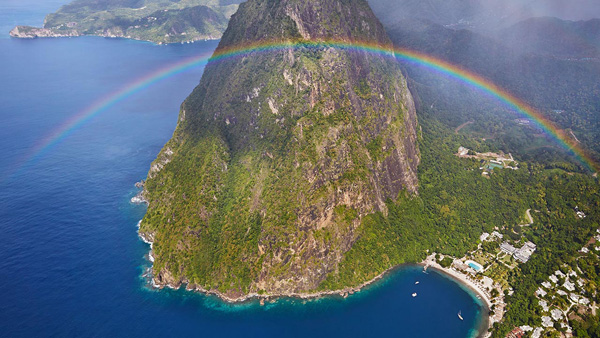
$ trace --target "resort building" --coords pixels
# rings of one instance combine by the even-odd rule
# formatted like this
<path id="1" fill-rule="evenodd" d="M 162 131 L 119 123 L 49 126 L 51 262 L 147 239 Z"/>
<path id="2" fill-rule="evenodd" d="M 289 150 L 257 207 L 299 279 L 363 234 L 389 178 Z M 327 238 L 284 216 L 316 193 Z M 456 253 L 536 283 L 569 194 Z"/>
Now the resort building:
<path id="1" fill-rule="evenodd" d="M 569 291 L 575 291 L 575 284 L 571 282 L 567 279 L 563 285 L 563 287 Z"/>
<path id="2" fill-rule="evenodd" d="M 550 275 L 549 279 L 555 284 L 559 283 L 558 282 L 558 278 L 554 275 Z"/>
<path id="3" fill-rule="evenodd" d="M 525 263 L 530 259 L 531 255 L 535 252 L 536 248 L 535 244 L 531 242 L 526 242 L 521 248 L 517 250 L 517 251 L 514 255 L 515 259 L 519 260 L 524 263 Z"/>
<path id="4" fill-rule="evenodd" d="M 525 332 L 519 327 L 515 327 L 513 330 L 506 335 L 506 338 L 521 338 L 524 336 Z"/>
<path id="5" fill-rule="evenodd" d="M 548 293 L 541 288 L 538 288 L 537 292 L 536 290 L 536 295 L 540 297 L 543 297 Z"/>
<path id="6" fill-rule="evenodd" d="M 545 312 L 549 311 L 549 309 L 547 301 L 543 300 L 539 300 L 539 304 Z"/>
<path id="7" fill-rule="evenodd" d="M 562 311 L 558 309 L 554 309 L 551 311 L 551 315 L 554 320 L 557 321 L 561 320 L 563 315 Z"/>
<path id="8" fill-rule="evenodd" d="M 540 327 L 539 327 L 537 328 L 533 331 L 533 332 L 531 336 L 533 338 L 540 338 L 542 333 L 544 329 Z"/>
<path id="9" fill-rule="evenodd" d="M 576 294 L 572 293 L 569 296 L 571 300 L 575 303 L 579 303 L 580 299 L 580 296 Z"/>
<path id="10" fill-rule="evenodd" d="M 547 316 L 543 316 L 542 319 L 542 326 L 545 327 L 552 327 L 554 323 L 553 322 L 551 317 Z"/>
<path id="11" fill-rule="evenodd" d="M 497 238 L 502 239 L 503 237 L 503 235 L 496 231 L 492 232 L 491 236 Z"/>
<path id="12" fill-rule="evenodd" d="M 489 233 L 485 233 L 485 232 L 480 236 L 480 240 L 483 242 L 487 240 L 490 235 Z"/>
<path id="13" fill-rule="evenodd" d="M 546 281 L 541 283 L 541 284 L 543 284 L 541 285 L 548 289 L 551 289 L 552 288 L 552 284 L 550 282 Z"/>
<path id="14" fill-rule="evenodd" d="M 511 255 L 515 253 L 517 249 L 510 244 L 506 242 L 504 242 L 500 245 L 500 249 L 504 252 Z"/>
<path id="15" fill-rule="evenodd" d="M 526 242 L 522 247 L 518 249 L 513 246 L 507 242 L 504 242 L 500 245 L 500 249 L 504 252 L 512 255 L 517 260 L 523 263 L 525 263 L 530 259 L 531 255 L 535 252 L 536 248 L 535 244 L 531 242 Z"/>

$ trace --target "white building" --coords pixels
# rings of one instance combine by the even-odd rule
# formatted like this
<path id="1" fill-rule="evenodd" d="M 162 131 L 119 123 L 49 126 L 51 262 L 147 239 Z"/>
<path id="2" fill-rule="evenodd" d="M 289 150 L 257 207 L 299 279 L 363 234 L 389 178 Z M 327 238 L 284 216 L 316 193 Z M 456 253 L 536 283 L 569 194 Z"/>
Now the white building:
<path id="1" fill-rule="evenodd" d="M 549 279 L 555 284 L 558 283 L 558 278 L 554 275 L 550 275 Z"/>
<path id="2" fill-rule="evenodd" d="M 550 282 L 546 281 L 541 283 L 541 284 L 543 284 L 541 285 L 548 289 L 551 289 L 552 288 L 552 284 Z"/>
<path id="3" fill-rule="evenodd" d="M 540 289 L 539 287 L 535 294 L 540 297 L 543 297 L 548 293 L 545 291 L 540 287 Z"/>
<path id="4" fill-rule="evenodd" d="M 528 332 L 533 330 L 534 329 L 530 326 L 526 325 L 522 326 L 520 326 L 520 329 L 524 331 L 524 332 Z"/>
<path id="5" fill-rule="evenodd" d="M 480 239 L 482 242 L 487 240 L 490 235 L 491 234 L 487 233 L 484 232 L 480 237 Z"/>
<path id="6" fill-rule="evenodd" d="M 539 304 L 545 312 L 549 311 L 549 307 L 548 306 L 547 301 L 543 300 L 539 300 Z"/>
<path id="7" fill-rule="evenodd" d="M 557 290 L 557 294 L 561 295 L 562 296 L 566 296 L 568 295 L 565 291 L 561 290 Z"/>
<path id="8" fill-rule="evenodd" d="M 503 242 L 500 246 L 500 249 L 504 252 L 511 255 L 515 253 L 517 249 L 507 242 Z"/>
<path id="9" fill-rule="evenodd" d="M 570 294 L 570 298 L 573 302 L 578 303 L 579 303 L 580 299 L 580 296 L 576 294 L 572 293 Z"/>
<path id="10" fill-rule="evenodd" d="M 542 326 L 545 327 L 552 327 L 554 323 L 553 322 L 551 317 L 547 316 L 543 316 L 542 319 Z"/>
<path id="11" fill-rule="evenodd" d="M 562 271 L 558 270 L 556 270 L 554 274 L 558 277 L 566 277 L 566 276 Z"/>
<path id="12" fill-rule="evenodd" d="M 551 312 L 551 314 L 552 318 L 556 321 L 558 321 L 562 319 L 563 315 L 562 311 L 561 311 L 557 309 L 553 309 Z"/>
<path id="13" fill-rule="evenodd" d="M 533 331 L 533 332 L 531 336 L 533 338 L 539 338 L 543 332 L 544 330 L 543 328 L 539 327 L 537 328 Z"/>
<path id="14" fill-rule="evenodd" d="M 575 291 L 575 284 L 571 282 L 567 279 L 563 285 L 568 291 Z"/>

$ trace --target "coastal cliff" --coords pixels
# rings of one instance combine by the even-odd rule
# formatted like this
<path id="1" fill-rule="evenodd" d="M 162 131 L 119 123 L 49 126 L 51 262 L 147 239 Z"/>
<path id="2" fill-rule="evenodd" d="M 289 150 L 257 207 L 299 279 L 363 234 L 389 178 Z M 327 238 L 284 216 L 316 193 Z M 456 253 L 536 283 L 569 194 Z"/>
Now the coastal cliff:
<path id="1" fill-rule="evenodd" d="M 150 206 L 140 226 L 140 236 L 153 241 L 154 281 L 157 285 L 195 289 L 218 294 L 229 300 L 241 300 L 250 295 L 306 295 L 358 287 L 400 261 L 389 261 L 389 266 L 366 273 L 358 270 L 350 282 L 331 283 L 341 274 L 347 275 L 351 264 L 342 265 L 343 261 L 359 261 L 364 257 L 347 254 L 371 226 L 367 220 L 370 215 L 387 216 L 389 203 L 409 199 L 418 193 L 417 170 L 420 158 L 417 142 L 417 120 L 413 100 L 399 66 L 392 55 L 379 55 L 359 50 L 345 50 L 326 45 L 331 40 L 370 43 L 385 49 L 391 42 L 365 0 L 337 1 L 251 0 L 242 4 L 231 20 L 216 53 L 243 45 L 272 43 L 290 45 L 267 52 L 254 51 L 208 64 L 200 83 L 182 105 L 177 130 L 150 167 L 143 196 Z M 305 46 L 298 43 L 307 41 L 324 45 Z"/>

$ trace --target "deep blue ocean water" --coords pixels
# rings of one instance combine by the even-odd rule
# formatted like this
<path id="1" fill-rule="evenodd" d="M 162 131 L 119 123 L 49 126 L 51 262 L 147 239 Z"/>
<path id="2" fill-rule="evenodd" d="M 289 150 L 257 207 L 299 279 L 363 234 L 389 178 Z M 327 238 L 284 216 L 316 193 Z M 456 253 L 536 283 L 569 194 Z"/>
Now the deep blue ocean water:
<path id="1" fill-rule="evenodd" d="M 435 272 L 424 274 L 419 267 L 403 267 L 366 290 L 346 299 L 330 298 L 310 301 L 282 300 L 262 307 L 256 302 L 239 305 L 226 304 L 212 297 L 181 291 L 151 289 L 143 275 L 149 265 L 147 258 L 148 246 L 138 238 L 136 225 L 146 210 L 128 201 L 136 192 L 134 183 L 145 177 L 150 164 L 175 127 L 179 105 L 201 78 L 202 68 L 196 68 L 164 80 L 128 98 L 71 132 L 65 139 L 25 162 L 24 158 L 44 139 L 72 117 L 100 99 L 147 74 L 190 57 L 213 50 L 217 42 L 162 46 L 125 40 L 92 38 L 17 40 L 8 38 L 7 32 L 15 23 L 41 25 L 45 13 L 56 9 L 65 1 L 5 0 L 0 3 L 0 198 L 0 336 L 85 336 L 111 337 L 152 336 L 275 336 L 330 337 L 334 336 L 469 337 L 479 324 L 481 307 L 473 296 L 454 282 Z M 461 311 L 465 321 L 458 320 L 457 311 Z"/>

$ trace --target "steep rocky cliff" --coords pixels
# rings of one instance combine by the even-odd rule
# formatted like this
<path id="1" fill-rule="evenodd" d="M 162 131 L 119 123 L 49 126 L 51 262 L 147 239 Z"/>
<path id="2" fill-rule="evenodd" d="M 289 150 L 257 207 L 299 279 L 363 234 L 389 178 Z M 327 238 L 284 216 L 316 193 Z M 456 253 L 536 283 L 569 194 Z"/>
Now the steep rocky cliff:
<path id="1" fill-rule="evenodd" d="M 182 105 L 177 129 L 150 168 L 144 194 L 150 204 L 139 233 L 153 242 L 155 283 L 177 287 L 184 283 L 193 288 L 220 293 L 232 299 L 252 293 L 264 295 L 304 294 L 317 290 L 326 278 L 336 274 L 341 261 L 357 240 L 365 216 L 375 213 L 387 214 L 387 202 L 418 192 L 416 171 L 419 161 L 416 114 L 412 98 L 398 64 L 388 56 L 331 47 L 292 47 L 293 43 L 301 41 L 324 42 L 332 40 L 359 41 L 385 46 L 391 42 L 365 0 L 248 0 L 233 16 L 217 50 L 259 42 L 289 42 L 291 47 L 267 52 L 254 52 L 209 63 L 198 86 Z M 355 286 L 363 282 L 364 277 L 356 277 Z"/>

